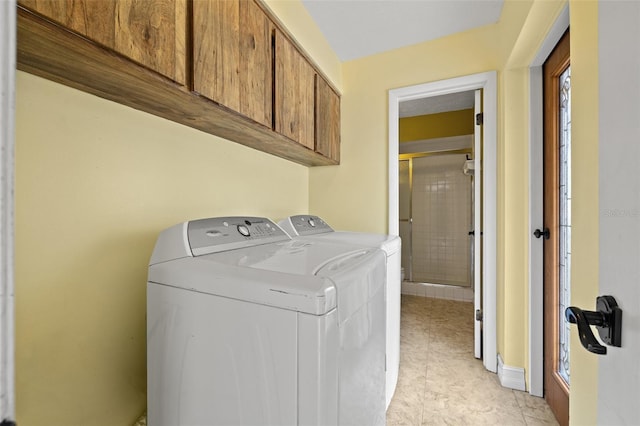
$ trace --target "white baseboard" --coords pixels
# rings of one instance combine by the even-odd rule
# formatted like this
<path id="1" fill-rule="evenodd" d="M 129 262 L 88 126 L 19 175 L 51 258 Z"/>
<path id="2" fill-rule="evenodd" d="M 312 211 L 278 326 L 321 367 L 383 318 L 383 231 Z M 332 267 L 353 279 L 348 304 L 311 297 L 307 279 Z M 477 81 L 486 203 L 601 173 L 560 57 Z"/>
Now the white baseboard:
<path id="1" fill-rule="evenodd" d="M 505 387 L 517 390 L 526 391 L 525 372 L 524 368 L 522 368 L 504 365 L 503 361 L 500 354 L 498 354 L 498 372 L 497 370 L 498 377 L 502 386 Z"/>

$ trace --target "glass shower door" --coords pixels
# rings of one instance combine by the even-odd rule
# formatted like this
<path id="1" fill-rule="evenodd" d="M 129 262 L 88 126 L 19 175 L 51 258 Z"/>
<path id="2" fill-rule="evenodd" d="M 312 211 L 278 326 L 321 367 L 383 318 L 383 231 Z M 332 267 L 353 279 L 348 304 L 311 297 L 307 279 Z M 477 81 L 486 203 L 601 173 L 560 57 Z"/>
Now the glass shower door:
<path id="1" fill-rule="evenodd" d="M 467 157 L 463 154 L 448 154 L 413 158 L 411 169 L 411 234 L 412 260 L 411 264 L 412 280 L 420 282 L 464 286 L 470 286 L 471 262 L 469 244 L 469 233 L 472 223 L 472 214 L 471 178 L 463 173 L 463 166 Z"/>

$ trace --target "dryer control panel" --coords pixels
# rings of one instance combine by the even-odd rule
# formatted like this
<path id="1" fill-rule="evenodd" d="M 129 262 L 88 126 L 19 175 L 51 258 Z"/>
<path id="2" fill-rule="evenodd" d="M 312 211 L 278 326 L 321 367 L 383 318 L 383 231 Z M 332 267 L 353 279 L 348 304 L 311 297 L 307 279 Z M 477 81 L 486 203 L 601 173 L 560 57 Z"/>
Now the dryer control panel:
<path id="1" fill-rule="evenodd" d="M 219 217 L 196 220 L 188 222 L 187 233 L 189 245 L 194 256 L 277 242 L 291 239 L 285 232 L 268 218 L 260 217 Z"/>
<path id="2" fill-rule="evenodd" d="M 324 221 L 320 217 L 312 215 L 298 215 L 294 216 L 290 216 L 286 225 L 289 227 L 293 227 L 293 235 L 305 236 L 333 232 L 335 231 Z M 285 228 L 285 230 L 291 230 L 286 228 Z"/>

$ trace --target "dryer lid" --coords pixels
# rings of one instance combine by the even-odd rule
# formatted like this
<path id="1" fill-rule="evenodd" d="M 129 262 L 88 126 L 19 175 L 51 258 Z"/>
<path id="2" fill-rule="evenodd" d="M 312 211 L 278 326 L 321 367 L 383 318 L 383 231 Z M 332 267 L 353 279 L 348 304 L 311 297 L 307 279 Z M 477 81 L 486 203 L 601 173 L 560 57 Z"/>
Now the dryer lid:
<path id="1" fill-rule="evenodd" d="M 334 231 L 334 232 L 319 234 L 312 237 L 318 240 L 322 241 L 355 245 L 360 245 L 364 247 L 372 247 L 379 248 L 386 252 L 389 255 L 399 251 L 401 247 L 401 240 L 399 236 L 383 234 L 378 234 L 358 232 L 340 231 Z"/>

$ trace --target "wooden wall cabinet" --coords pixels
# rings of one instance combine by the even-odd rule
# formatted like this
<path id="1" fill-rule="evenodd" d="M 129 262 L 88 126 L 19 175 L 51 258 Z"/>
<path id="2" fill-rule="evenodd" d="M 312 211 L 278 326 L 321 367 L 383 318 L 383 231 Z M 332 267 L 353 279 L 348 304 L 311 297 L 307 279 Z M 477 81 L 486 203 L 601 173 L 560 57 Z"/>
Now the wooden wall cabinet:
<path id="1" fill-rule="evenodd" d="M 315 127 L 315 95 L 314 91 L 315 71 L 311 65 L 296 48 L 280 31 L 276 31 L 275 36 L 275 100 L 274 104 L 275 126 L 276 131 L 313 150 L 315 149 L 314 131 Z"/>
<path id="2" fill-rule="evenodd" d="M 315 114 L 315 150 L 321 154 L 339 163 L 340 159 L 340 97 L 324 79 L 320 75 L 316 75 L 315 86 L 316 99 Z"/>
<path id="3" fill-rule="evenodd" d="M 17 57 L 19 69 L 93 94 L 307 166 L 339 165 L 340 125 L 340 97 L 261 0 L 19 0 Z"/>
<path id="4" fill-rule="evenodd" d="M 273 25 L 264 12 L 252 1 L 198 0 L 193 3 L 193 11 L 194 91 L 247 117 L 267 127 L 272 128 L 273 65 L 272 60 L 272 39 Z"/>
<path id="5" fill-rule="evenodd" d="M 87 38 L 119 53 L 181 84 L 186 84 L 186 47 L 187 31 L 186 0 L 17 0 L 20 5 L 38 13 Z"/>

